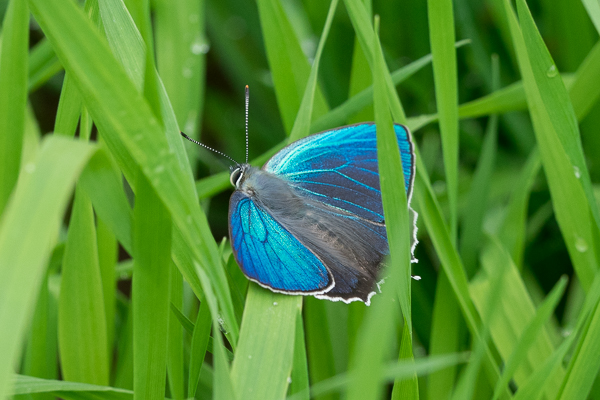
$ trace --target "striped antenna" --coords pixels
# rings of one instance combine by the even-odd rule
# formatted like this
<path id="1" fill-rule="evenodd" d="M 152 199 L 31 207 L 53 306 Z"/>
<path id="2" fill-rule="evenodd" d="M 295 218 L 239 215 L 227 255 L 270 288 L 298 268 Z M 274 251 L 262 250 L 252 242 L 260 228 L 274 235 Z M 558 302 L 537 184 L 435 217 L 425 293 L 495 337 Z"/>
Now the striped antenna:
<path id="1" fill-rule="evenodd" d="M 246 143 L 246 165 L 248 162 L 248 119 L 249 99 L 249 88 L 247 84 L 245 87 L 245 123 Z"/>
<path id="2" fill-rule="evenodd" d="M 189 136 L 182 132 L 180 132 L 183 137 L 192 142 L 204 148 L 220 155 L 228 159 L 234 163 L 234 164 L 238 165 L 240 164 L 229 156 L 204 144 L 197 141 L 189 137 Z"/>

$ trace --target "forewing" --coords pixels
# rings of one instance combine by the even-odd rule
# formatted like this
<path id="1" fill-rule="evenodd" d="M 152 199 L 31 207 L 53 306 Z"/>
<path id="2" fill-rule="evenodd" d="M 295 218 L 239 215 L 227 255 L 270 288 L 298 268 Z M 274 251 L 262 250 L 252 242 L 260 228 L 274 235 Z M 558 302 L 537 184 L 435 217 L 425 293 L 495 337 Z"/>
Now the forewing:
<path id="1" fill-rule="evenodd" d="M 312 135 L 291 144 L 275 155 L 262 169 L 284 177 L 293 185 L 312 198 L 370 221 L 378 223 L 384 223 L 378 170 L 376 132 L 374 123 L 364 123 L 339 128 Z M 413 146 L 407 128 L 396 123 L 395 128 L 401 155 L 408 198 L 410 199 L 414 177 L 414 159 Z"/>
<path id="2" fill-rule="evenodd" d="M 288 293 L 302 293 L 309 294 L 322 293 L 330 288 L 333 283 L 330 274 L 318 257 L 303 245 L 267 212 L 250 198 L 237 190 L 231 197 L 230 201 L 229 224 L 230 236 L 234 254 L 239 265 L 248 278 L 273 290 Z"/>

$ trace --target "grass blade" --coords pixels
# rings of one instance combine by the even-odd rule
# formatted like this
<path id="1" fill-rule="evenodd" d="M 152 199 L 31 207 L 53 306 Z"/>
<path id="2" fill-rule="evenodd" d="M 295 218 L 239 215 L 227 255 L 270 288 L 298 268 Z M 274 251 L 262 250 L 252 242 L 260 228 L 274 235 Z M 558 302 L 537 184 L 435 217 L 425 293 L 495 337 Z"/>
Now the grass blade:
<path id="1" fill-rule="evenodd" d="M 101 385 L 109 385 L 109 362 L 105 310 L 99 262 L 93 211 L 91 203 L 85 192 L 77 190 L 75 196 L 63 262 L 61 288 L 59 300 L 58 335 L 62 373 L 66 380 Z"/>
<path id="2" fill-rule="evenodd" d="M 170 267 L 171 221 L 168 213 L 150 185 L 145 181 L 145 177 L 140 174 L 137 180 L 136 204 L 134 208 L 134 228 L 133 232 L 134 248 L 134 272 L 132 286 L 134 365 L 134 399 L 158 399 L 164 397 L 166 373 L 167 339 L 170 297 Z"/>
<path id="3" fill-rule="evenodd" d="M 29 12 L 26 0 L 11 0 L 2 27 L 2 45 L 0 49 L 0 200 L 0 214 L 1 216 L 18 178 L 25 123 L 25 110 L 27 95 L 27 73 L 29 30 Z"/>
<path id="4" fill-rule="evenodd" d="M 58 138 L 50 138 L 43 143 L 40 153 L 36 161 L 27 165 L 14 193 L 0 221 L 0 325 L 12 328 L 0 330 L 0 398 L 7 393 L 8 377 L 14 365 L 14 361 L 21 346 L 23 332 L 31 314 L 43 275 L 43 271 L 57 236 L 61 221 L 76 178 L 96 148 L 84 143 Z M 44 203 L 39 202 L 38 198 L 44 198 Z M 29 229 L 30 226 L 36 226 L 36 229 Z"/>

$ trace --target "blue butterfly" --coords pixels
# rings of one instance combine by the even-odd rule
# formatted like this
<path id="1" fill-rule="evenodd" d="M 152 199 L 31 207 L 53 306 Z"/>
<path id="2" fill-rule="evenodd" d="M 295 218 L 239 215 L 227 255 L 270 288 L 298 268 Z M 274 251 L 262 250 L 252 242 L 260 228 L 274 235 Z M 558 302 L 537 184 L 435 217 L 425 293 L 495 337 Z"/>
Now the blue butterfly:
<path id="1" fill-rule="evenodd" d="M 368 305 L 376 289 L 383 260 L 389 253 L 378 172 L 376 128 L 374 123 L 359 123 L 311 135 L 289 145 L 276 154 L 260 169 L 247 163 L 239 164 L 231 168 L 230 182 L 236 188 L 230 199 L 229 212 L 229 231 L 232 249 L 238 264 L 249 279 L 275 292 L 289 294 L 309 295 L 334 301 L 363 301 Z M 403 166 L 405 189 L 410 203 L 415 171 L 415 157 L 409 131 L 404 125 L 394 124 Z M 413 228 L 413 249 L 416 241 Z"/>

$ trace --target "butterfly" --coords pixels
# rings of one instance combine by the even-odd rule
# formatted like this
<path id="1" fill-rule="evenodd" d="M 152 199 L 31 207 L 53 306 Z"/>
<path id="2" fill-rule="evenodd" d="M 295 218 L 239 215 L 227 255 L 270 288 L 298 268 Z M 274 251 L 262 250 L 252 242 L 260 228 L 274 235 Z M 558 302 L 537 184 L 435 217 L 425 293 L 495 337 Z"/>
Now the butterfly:
<path id="1" fill-rule="evenodd" d="M 337 128 L 308 136 L 290 144 L 278 152 L 261 168 L 253 167 L 247 162 L 239 164 L 229 157 L 184 135 L 187 139 L 227 157 L 236 164 L 231 168 L 230 181 L 235 188 L 229 203 L 229 234 L 235 259 L 247 278 L 275 292 L 298 295 L 312 295 L 318 298 L 344 302 L 363 301 L 368 305 L 372 295 L 376 293 L 384 259 L 389 253 L 378 172 L 376 126 L 371 121 Z M 394 128 L 400 150 L 407 198 L 410 204 L 415 172 L 415 157 L 409 129 L 396 123 Z M 246 135 L 248 123 L 248 90 L 246 86 Z M 416 243 L 416 227 L 412 226 L 413 234 L 412 251 Z"/>

